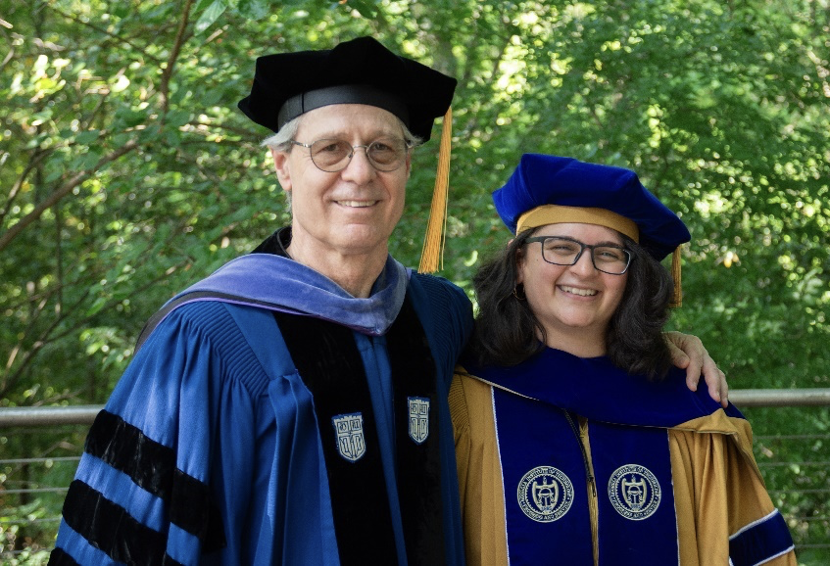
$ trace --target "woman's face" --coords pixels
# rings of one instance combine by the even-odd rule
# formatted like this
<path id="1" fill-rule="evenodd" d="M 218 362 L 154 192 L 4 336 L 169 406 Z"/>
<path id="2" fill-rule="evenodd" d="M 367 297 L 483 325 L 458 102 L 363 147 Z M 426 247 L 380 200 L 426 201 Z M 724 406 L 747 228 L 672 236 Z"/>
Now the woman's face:
<path id="1" fill-rule="evenodd" d="M 519 251 L 518 264 L 518 282 L 523 283 L 528 304 L 547 334 L 547 346 L 562 348 L 561 344 L 570 343 L 576 339 L 601 348 L 599 353 L 604 353 L 606 332 L 610 321 L 623 296 L 628 277 L 627 273 L 620 275 L 609 274 L 596 269 L 592 263 L 590 250 L 586 248 L 575 265 L 565 266 L 548 263 L 543 259 L 540 241 L 524 245 Z M 613 229 L 597 225 L 580 223 L 559 223 L 547 225 L 537 229 L 533 236 L 562 236 L 590 245 L 608 244 L 623 246 L 623 237 Z"/>

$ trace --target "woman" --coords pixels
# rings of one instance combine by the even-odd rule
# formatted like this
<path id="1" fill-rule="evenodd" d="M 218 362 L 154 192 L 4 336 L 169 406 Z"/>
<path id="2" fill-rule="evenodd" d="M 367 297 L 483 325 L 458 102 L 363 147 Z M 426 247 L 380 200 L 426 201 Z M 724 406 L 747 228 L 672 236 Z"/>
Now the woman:
<path id="1" fill-rule="evenodd" d="M 659 262 L 691 238 L 684 224 L 641 185 L 633 171 L 552 156 L 525 155 L 507 184 L 493 194 L 498 213 L 516 236 L 498 258 L 482 268 L 475 280 L 480 312 L 465 368 L 455 379 L 450 393 L 469 564 L 701 564 L 795 564 L 792 540 L 783 518 L 770 501 L 752 454 L 750 426 L 735 407 L 722 408 L 705 393 L 687 390 L 682 372 L 672 367 L 662 330 L 674 295 L 680 296 L 667 271 Z"/>

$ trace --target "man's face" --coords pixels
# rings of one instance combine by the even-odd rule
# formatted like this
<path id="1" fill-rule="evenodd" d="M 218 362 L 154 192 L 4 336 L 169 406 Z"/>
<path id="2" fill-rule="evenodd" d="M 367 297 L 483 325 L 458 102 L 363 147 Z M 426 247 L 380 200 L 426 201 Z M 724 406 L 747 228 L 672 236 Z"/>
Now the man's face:
<path id="1" fill-rule="evenodd" d="M 332 255 L 386 257 L 388 240 L 402 214 L 405 200 L 405 187 L 411 165 L 409 153 L 402 167 L 390 172 L 381 172 L 372 167 L 363 148 L 358 148 L 347 167 L 339 172 L 323 172 L 312 162 L 308 148 L 296 146 L 289 152 L 273 151 L 278 178 L 284 190 L 291 192 L 292 222 L 291 254 L 297 261 L 314 266 L 308 258 L 321 259 Z M 354 146 L 369 144 L 382 137 L 403 138 L 402 126 L 394 115 L 377 107 L 354 104 L 340 104 L 319 108 L 304 114 L 294 140 L 308 144 L 323 138 L 342 139 Z"/>

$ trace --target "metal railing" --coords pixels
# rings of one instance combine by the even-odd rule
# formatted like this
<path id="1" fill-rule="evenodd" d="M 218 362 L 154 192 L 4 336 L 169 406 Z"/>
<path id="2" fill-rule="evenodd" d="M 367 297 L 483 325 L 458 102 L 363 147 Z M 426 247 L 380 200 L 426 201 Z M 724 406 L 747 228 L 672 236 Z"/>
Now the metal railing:
<path id="1" fill-rule="evenodd" d="M 11 427 L 26 427 L 50 425 L 91 425 L 95 417 L 103 407 L 102 405 L 86 405 L 82 406 L 52 407 L 24 407 L 0 408 L 0 429 Z"/>
<path id="2" fill-rule="evenodd" d="M 85 405 L 83 406 L 51 407 L 22 407 L 0 408 L 0 428 L 71 424 L 80 425 L 91 425 L 96 415 L 104 407 L 100 405 Z M 814 389 L 790 389 L 786 390 L 752 389 L 732 390 L 729 394 L 730 401 L 739 407 L 830 406 L 830 389 L 824 388 Z"/>
<path id="3" fill-rule="evenodd" d="M 60 519 L 60 508 L 80 457 L 85 433 L 102 406 L 89 405 L 69 407 L 30 407 L 0 408 L 0 564 L 43 564 L 54 539 Z M 786 518 L 796 541 L 800 564 L 830 564 L 830 430 L 817 428 L 816 433 L 783 435 L 755 435 L 754 450 L 771 496 Z M 730 400 L 745 412 L 760 410 L 825 411 L 830 405 L 830 389 L 761 390 L 746 389 L 730 391 Z M 27 453 L 27 437 L 39 440 L 37 453 Z M 7 453 L 10 438 L 17 440 L 15 454 Z M 756 429 L 760 419 L 750 412 L 749 417 Z M 13 517 L 7 515 L 6 509 L 13 509 Z"/>

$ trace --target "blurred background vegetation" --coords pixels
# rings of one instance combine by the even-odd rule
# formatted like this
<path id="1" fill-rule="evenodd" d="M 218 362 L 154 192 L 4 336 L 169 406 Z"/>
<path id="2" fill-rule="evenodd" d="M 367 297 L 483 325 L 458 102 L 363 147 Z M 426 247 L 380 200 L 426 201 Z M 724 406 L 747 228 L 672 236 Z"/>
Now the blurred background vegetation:
<path id="1" fill-rule="evenodd" d="M 393 50 L 440 69 L 460 80 L 454 103 L 453 147 L 447 245 L 442 275 L 469 289 L 469 280 L 481 261 L 510 238 L 493 210 L 489 194 L 506 180 L 523 152 L 550 153 L 636 169 L 646 186 L 682 215 L 694 238 L 684 252 L 684 305 L 674 314 L 673 327 L 700 336 L 735 388 L 830 388 L 830 0 L 650 0 L 646 1 L 362 0 L 0 0 L 0 401 L 0 407 L 104 403 L 128 361 L 142 323 L 171 296 L 256 244 L 288 220 L 281 192 L 260 141 L 269 133 L 248 121 L 235 106 L 248 93 L 257 56 L 275 52 L 325 48 L 360 35 L 372 35 Z M 39 564 L 38 546 L 50 547 L 55 525 L 20 527 L 12 518 L 56 515 L 62 497 L 17 497 L 4 492 L 38 471 L 12 465 L 0 470 L 0 548 L 32 548 L 14 560 Z M 405 215 L 392 240 L 392 254 L 409 266 L 417 266 L 434 177 L 437 141 L 416 150 Z M 829 434 L 830 410 L 816 409 L 747 409 L 758 436 Z M 80 452 L 84 433 L 12 434 L 0 430 L 0 454 L 55 455 Z M 800 515 L 825 519 L 790 524 L 797 539 L 828 528 L 828 490 L 785 502 Z M 763 441 L 758 460 L 786 453 L 788 461 L 827 461 L 830 451 L 821 439 L 805 442 Z M 791 466 L 769 472 L 802 481 L 828 482 L 826 466 L 802 471 Z M 830 563 L 825 550 L 800 552 L 803 564 Z M 47 472 L 67 486 L 75 467 L 56 466 Z"/>

